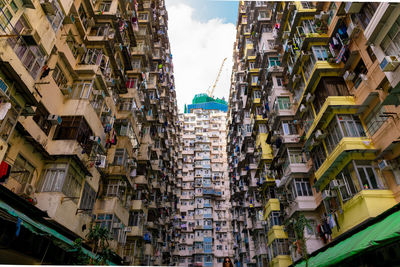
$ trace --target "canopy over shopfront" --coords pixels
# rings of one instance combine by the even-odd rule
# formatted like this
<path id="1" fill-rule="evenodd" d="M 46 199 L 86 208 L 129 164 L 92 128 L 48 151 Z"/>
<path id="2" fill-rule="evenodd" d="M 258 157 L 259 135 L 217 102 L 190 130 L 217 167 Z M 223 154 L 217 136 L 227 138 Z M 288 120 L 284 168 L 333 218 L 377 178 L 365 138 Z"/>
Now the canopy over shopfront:
<path id="1" fill-rule="evenodd" d="M 373 252 L 392 245 L 400 241 L 400 204 L 399 204 L 378 216 L 368 221 L 364 224 L 356 227 L 344 234 L 346 237 L 340 237 L 327 246 L 328 248 L 325 247 L 312 253 L 308 261 L 308 266 L 337 266 L 342 265 L 347 262 L 350 263 L 353 259 L 373 253 Z M 293 264 L 293 266 L 300 267 L 306 266 L 306 263 L 303 259 L 303 261 Z"/>

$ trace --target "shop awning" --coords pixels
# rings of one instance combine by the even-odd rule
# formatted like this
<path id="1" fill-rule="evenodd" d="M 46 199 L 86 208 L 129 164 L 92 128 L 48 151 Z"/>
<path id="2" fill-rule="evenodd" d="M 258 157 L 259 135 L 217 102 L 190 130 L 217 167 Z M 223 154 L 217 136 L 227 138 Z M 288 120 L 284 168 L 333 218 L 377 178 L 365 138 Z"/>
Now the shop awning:
<path id="1" fill-rule="evenodd" d="M 394 242 L 398 242 L 400 239 L 400 211 L 396 211 L 382 220 L 349 237 L 348 238 L 318 254 L 309 258 L 308 266 L 338 266 L 343 261 L 359 254 L 374 250 Z M 306 266 L 305 260 L 293 266 Z"/>
<path id="2" fill-rule="evenodd" d="M 45 235 L 50 237 L 53 241 L 53 242 L 67 251 L 74 251 L 73 244 L 74 246 L 74 241 L 57 232 L 57 231 L 43 224 L 32 219 L 28 216 L 21 212 L 13 208 L 4 202 L 0 200 L 0 209 L 5 211 L 12 216 L 18 218 L 22 220 L 21 226 L 24 227 L 34 233 L 40 235 Z M 89 256 L 93 255 L 90 251 L 84 248 L 82 248 L 83 253 Z M 117 265 L 109 261 L 108 260 L 107 265 Z"/>

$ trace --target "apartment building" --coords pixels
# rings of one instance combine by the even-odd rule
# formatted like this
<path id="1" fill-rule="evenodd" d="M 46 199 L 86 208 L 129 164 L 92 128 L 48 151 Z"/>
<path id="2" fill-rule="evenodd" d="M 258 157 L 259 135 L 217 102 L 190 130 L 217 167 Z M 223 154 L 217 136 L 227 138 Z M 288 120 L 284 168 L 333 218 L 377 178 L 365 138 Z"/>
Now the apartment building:
<path id="1" fill-rule="evenodd" d="M 168 17 L 163 0 L 105 1 L 53 0 L 2 1 L 0 9 L 0 66 L 1 102 L 0 151 L 2 171 L 0 181 L 0 209 L 2 254 L 1 263 L 38 264 L 74 264 L 74 239 L 83 238 L 82 252 L 93 259 L 93 247 L 85 241 L 90 228 L 95 224 L 109 231 L 109 247 L 112 251 L 108 264 L 153 265 L 172 265 L 172 253 L 174 249 L 175 217 L 176 200 L 174 192 L 179 152 L 179 130 L 171 51 L 167 31 Z"/>
<path id="2" fill-rule="evenodd" d="M 194 96 L 193 103 L 186 107 L 186 112 L 179 115 L 182 145 L 182 163 L 181 176 L 177 181 L 177 188 L 179 216 L 180 222 L 179 245 L 175 248 L 174 255 L 178 260 L 180 266 L 217 266 L 222 264 L 224 257 L 233 257 L 233 247 L 231 231 L 230 198 L 229 184 L 227 168 L 226 139 L 226 116 L 227 104 L 224 100 L 212 98 L 204 94 Z"/>
<path id="3" fill-rule="evenodd" d="M 376 262 L 390 264 L 396 257 L 386 256 L 400 249 L 388 241 L 384 246 L 376 245 L 375 239 L 388 240 L 381 231 L 367 237 L 362 234 L 377 228 L 383 219 L 388 224 L 393 217 L 398 216 L 399 168 L 398 128 L 399 46 L 400 6 L 396 3 L 316 2 L 278 2 L 257 1 L 240 3 L 239 7 L 228 115 L 228 159 L 231 184 L 236 266 L 305 266 L 305 253 L 309 255 L 308 265 L 330 264 L 359 265 Z M 258 201 L 262 204 L 261 229 L 249 227 L 248 220 L 258 218 Z M 365 256 L 364 243 L 372 244 L 369 253 L 377 257 Z M 261 243 L 261 253 L 254 253 Z"/>

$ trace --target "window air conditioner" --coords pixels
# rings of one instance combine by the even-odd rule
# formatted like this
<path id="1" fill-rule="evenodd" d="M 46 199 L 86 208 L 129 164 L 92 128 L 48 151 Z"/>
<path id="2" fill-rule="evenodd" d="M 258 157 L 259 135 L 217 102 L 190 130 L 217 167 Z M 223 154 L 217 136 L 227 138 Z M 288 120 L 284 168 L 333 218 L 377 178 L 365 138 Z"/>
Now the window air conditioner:
<path id="1" fill-rule="evenodd" d="M 60 116 L 52 114 L 49 115 L 47 120 L 51 122 L 52 125 L 55 125 L 59 124 L 57 125 L 61 124 L 62 120 Z"/>
<path id="2" fill-rule="evenodd" d="M 392 169 L 391 168 L 391 166 L 387 160 L 381 160 L 378 164 L 378 166 L 381 171 L 386 170 Z"/>
<path id="3" fill-rule="evenodd" d="M 303 104 L 301 104 L 300 108 L 300 112 L 303 113 L 307 110 L 307 107 Z"/>
<path id="4" fill-rule="evenodd" d="M 89 139 L 94 142 L 98 142 L 96 143 L 100 144 L 101 138 L 98 136 L 90 136 L 90 138 Z"/>
<path id="5" fill-rule="evenodd" d="M 29 183 L 23 183 L 19 192 L 20 195 L 23 195 L 32 196 L 35 191 L 35 188 Z"/>
<path id="6" fill-rule="evenodd" d="M 331 181 L 330 184 L 330 189 L 335 189 L 339 187 L 339 183 L 338 180 L 335 179 Z"/>
<path id="7" fill-rule="evenodd" d="M 380 68 L 385 72 L 394 71 L 396 70 L 400 63 L 400 58 L 396 56 L 385 56 L 380 64 Z"/>
<path id="8" fill-rule="evenodd" d="M 343 79 L 347 81 L 353 80 L 355 77 L 355 73 L 351 71 L 346 71 L 343 76 Z"/>
<path id="9" fill-rule="evenodd" d="M 309 103 L 313 102 L 315 98 L 315 95 L 314 95 L 310 93 L 308 93 L 306 97 L 306 102 Z"/>
<path id="10" fill-rule="evenodd" d="M 327 135 L 320 130 L 317 130 L 315 134 L 315 138 L 318 140 L 321 140 L 325 138 L 326 136 Z"/>

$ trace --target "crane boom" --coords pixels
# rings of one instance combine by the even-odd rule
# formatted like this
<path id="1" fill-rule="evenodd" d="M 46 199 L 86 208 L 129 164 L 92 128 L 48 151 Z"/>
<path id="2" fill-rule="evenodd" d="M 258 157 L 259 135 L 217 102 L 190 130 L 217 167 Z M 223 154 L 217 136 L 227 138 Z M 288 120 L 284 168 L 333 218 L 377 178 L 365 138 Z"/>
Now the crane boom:
<path id="1" fill-rule="evenodd" d="M 228 58 L 224 58 L 219 70 L 217 77 L 210 91 L 210 88 L 208 88 L 207 93 L 209 97 L 213 97 L 213 94 L 216 86 L 219 80 L 220 76 L 221 73 L 225 62 L 227 59 Z"/>

